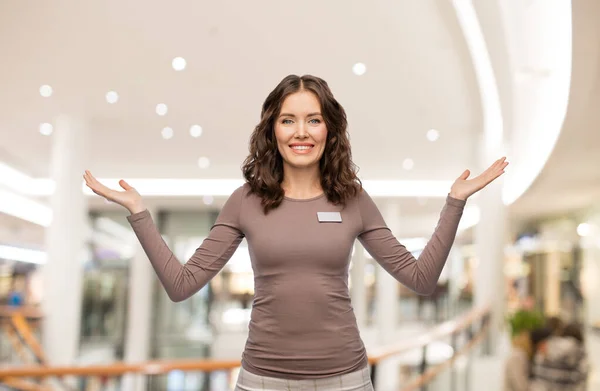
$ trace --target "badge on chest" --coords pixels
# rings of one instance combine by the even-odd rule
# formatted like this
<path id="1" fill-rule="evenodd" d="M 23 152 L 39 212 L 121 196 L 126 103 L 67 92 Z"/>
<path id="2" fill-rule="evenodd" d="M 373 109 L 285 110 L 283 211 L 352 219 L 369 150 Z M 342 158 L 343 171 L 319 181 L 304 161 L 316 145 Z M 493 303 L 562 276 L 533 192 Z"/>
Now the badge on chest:
<path id="1" fill-rule="evenodd" d="M 341 223 L 342 221 L 341 213 L 339 212 L 317 212 L 318 221 L 321 223 Z"/>

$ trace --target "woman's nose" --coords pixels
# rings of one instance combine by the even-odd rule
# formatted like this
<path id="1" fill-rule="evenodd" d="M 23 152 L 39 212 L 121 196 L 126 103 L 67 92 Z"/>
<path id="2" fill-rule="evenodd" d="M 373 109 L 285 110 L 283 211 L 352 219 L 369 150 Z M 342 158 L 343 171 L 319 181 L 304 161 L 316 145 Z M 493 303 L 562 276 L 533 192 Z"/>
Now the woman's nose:
<path id="1" fill-rule="evenodd" d="M 308 135 L 305 124 L 301 123 L 297 127 L 295 136 L 298 138 L 306 138 Z"/>

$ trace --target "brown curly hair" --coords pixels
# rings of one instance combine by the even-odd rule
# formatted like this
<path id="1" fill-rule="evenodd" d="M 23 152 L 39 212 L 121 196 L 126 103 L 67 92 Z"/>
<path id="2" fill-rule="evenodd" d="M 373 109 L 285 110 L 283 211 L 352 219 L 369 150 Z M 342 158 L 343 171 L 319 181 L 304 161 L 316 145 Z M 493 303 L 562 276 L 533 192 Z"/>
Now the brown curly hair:
<path id="1" fill-rule="evenodd" d="M 252 133 L 249 146 L 249 154 L 242 166 L 243 175 L 250 186 L 250 192 L 261 197 L 265 214 L 279 206 L 284 198 L 284 191 L 281 185 L 283 178 L 283 160 L 279 152 L 274 132 L 274 125 L 286 97 L 301 90 L 311 91 L 318 98 L 327 130 L 327 139 L 325 149 L 320 161 L 320 175 L 321 185 L 328 200 L 334 204 L 343 205 L 351 198 L 356 196 L 363 187 L 357 176 L 358 168 L 352 161 L 351 150 L 347 128 L 347 120 L 345 110 L 336 100 L 326 82 L 320 78 L 309 75 L 300 76 L 290 75 L 283 79 L 268 96 L 262 106 L 261 120 Z"/>

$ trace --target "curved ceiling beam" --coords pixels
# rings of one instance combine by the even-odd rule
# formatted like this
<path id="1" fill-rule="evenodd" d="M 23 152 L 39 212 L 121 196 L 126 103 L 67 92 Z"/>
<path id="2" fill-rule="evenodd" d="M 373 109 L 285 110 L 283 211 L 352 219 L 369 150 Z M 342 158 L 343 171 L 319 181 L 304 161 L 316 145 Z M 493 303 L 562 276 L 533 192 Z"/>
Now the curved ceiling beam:
<path id="1" fill-rule="evenodd" d="M 568 104 L 571 70 L 571 41 L 572 31 L 570 2 L 560 0 L 527 2 L 487 2 L 486 7 L 499 11 L 484 15 L 500 19 L 495 29 L 486 23 L 480 23 L 481 16 L 475 10 L 471 0 L 452 0 L 471 55 L 479 86 L 484 118 L 485 150 L 501 152 L 502 144 L 507 143 L 512 168 L 506 175 L 503 191 L 503 202 L 509 206 L 525 193 L 543 169 L 561 132 Z M 493 66 L 508 70 L 508 78 L 500 78 L 506 83 L 507 99 L 501 100 Z M 504 45 L 508 55 L 497 45 L 487 45 L 482 26 L 487 26 L 488 37 L 493 36 L 493 43 Z M 489 55 L 497 61 L 504 61 L 504 64 L 493 64 Z"/>
<path id="2" fill-rule="evenodd" d="M 572 59 L 572 9 L 570 1 L 558 0 L 534 1 L 526 3 L 497 1 L 504 32 L 504 38 L 510 51 L 508 59 L 512 74 L 512 129 L 510 129 L 510 155 L 514 168 L 506 178 L 503 197 L 505 204 L 511 204 L 524 194 L 541 172 L 548 160 L 562 131 L 568 105 L 571 81 Z"/>

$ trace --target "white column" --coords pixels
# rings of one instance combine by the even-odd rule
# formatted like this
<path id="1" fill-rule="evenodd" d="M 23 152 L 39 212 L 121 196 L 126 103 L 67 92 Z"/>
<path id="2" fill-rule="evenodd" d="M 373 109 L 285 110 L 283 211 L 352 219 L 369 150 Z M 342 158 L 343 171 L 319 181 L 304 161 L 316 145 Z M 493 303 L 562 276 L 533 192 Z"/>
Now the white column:
<path id="1" fill-rule="evenodd" d="M 591 224 L 591 232 L 587 235 L 581 238 L 580 244 L 582 251 L 581 287 L 584 298 L 584 321 L 586 326 L 596 325 L 600 324 L 600 305 L 597 304 L 600 302 L 600 285 L 597 281 L 597 278 L 600 274 L 600 211 L 598 213 L 588 217 L 584 222 Z"/>
<path id="2" fill-rule="evenodd" d="M 130 263 L 128 280 L 129 284 L 127 318 L 125 340 L 124 361 L 128 363 L 136 363 L 148 360 L 150 355 L 150 334 L 152 330 L 151 323 L 153 304 L 153 293 L 154 271 L 149 260 L 139 242 L 135 240 L 136 252 Z M 123 390 L 142 391 L 146 389 L 146 376 L 129 376 L 123 377 Z M 157 218 L 155 210 L 149 207 L 150 212 L 153 218 Z"/>
<path id="3" fill-rule="evenodd" d="M 379 343 L 382 345 L 394 340 L 394 335 L 398 325 L 398 311 L 399 307 L 398 286 L 399 283 L 386 271 L 378 265 L 376 275 L 376 326 L 378 330 L 379 338 Z M 393 200 L 389 200 L 382 208 L 382 214 L 387 225 L 394 235 L 398 232 L 400 211 L 398 203 Z"/>
<path id="4" fill-rule="evenodd" d="M 50 204 L 53 211 L 53 220 L 46 232 L 46 249 L 49 262 L 43 267 L 44 289 L 42 306 L 45 317 L 42 332 L 43 346 L 49 362 L 53 365 L 73 365 L 78 353 L 80 332 L 83 263 L 86 259 L 86 236 L 88 220 L 86 199 L 82 191 L 82 177 L 85 167 L 87 130 L 84 124 L 72 118 L 61 116 L 56 121 L 52 141 L 51 177 L 55 182 L 56 188 L 50 199 Z"/>
<path id="5" fill-rule="evenodd" d="M 396 341 L 397 331 L 399 327 L 399 283 L 386 271 L 381 267 L 377 265 L 376 272 L 376 291 L 375 295 L 376 305 L 375 327 L 378 337 L 377 342 L 379 346 L 384 346 Z M 399 388 L 399 363 L 397 358 L 391 358 L 379 363 L 377 370 L 377 391 L 382 390 L 390 390 Z M 395 236 L 399 232 L 400 218 L 400 209 L 398 204 L 395 200 L 389 199 L 379 208 L 387 225 Z"/>
<path id="6" fill-rule="evenodd" d="M 558 251 L 552 251 L 546 254 L 546 267 L 544 293 L 544 314 L 547 316 L 560 316 L 561 302 L 560 298 L 561 288 L 561 253 Z"/>
<path id="7" fill-rule="evenodd" d="M 475 272 L 474 291 L 474 302 L 475 306 L 491 304 L 492 317 L 490 327 L 490 346 L 492 350 L 498 341 L 500 331 L 504 325 L 505 298 L 504 249 L 506 240 L 507 212 L 502 200 L 502 178 L 499 178 L 480 192 L 477 197 L 477 204 L 480 209 L 480 220 L 475 229 L 475 240 L 477 259 L 477 267 Z M 489 166 L 494 160 L 490 155 L 490 159 L 484 160 L 484 167 Z"/>
<path id="8" fill-rule="evenodd" d="M 364 247 L 357 240 L 354 247 L 354 254 L 352 258 L 351 281 L 351 298 L 354 311 L 359 329 L 363 330 L 366 326 L 367 316 L 367 295 L 365 281 L 365 270 L 366 260 L 364 252 Z"/>
<path id="9" fill-rule="evenodd" d="M 600 300 L 600 284 L 597 283 L 597 276 L 600 275 L 600 246 L 595 245 L 584 248 L 583 257 L 583 269 L 581 273 L 582 284 L 582 288 L 584 296 L 584 321 L 586 326 L 597 326 L 600 322 L 600 305 L 597 304 Z"/>

